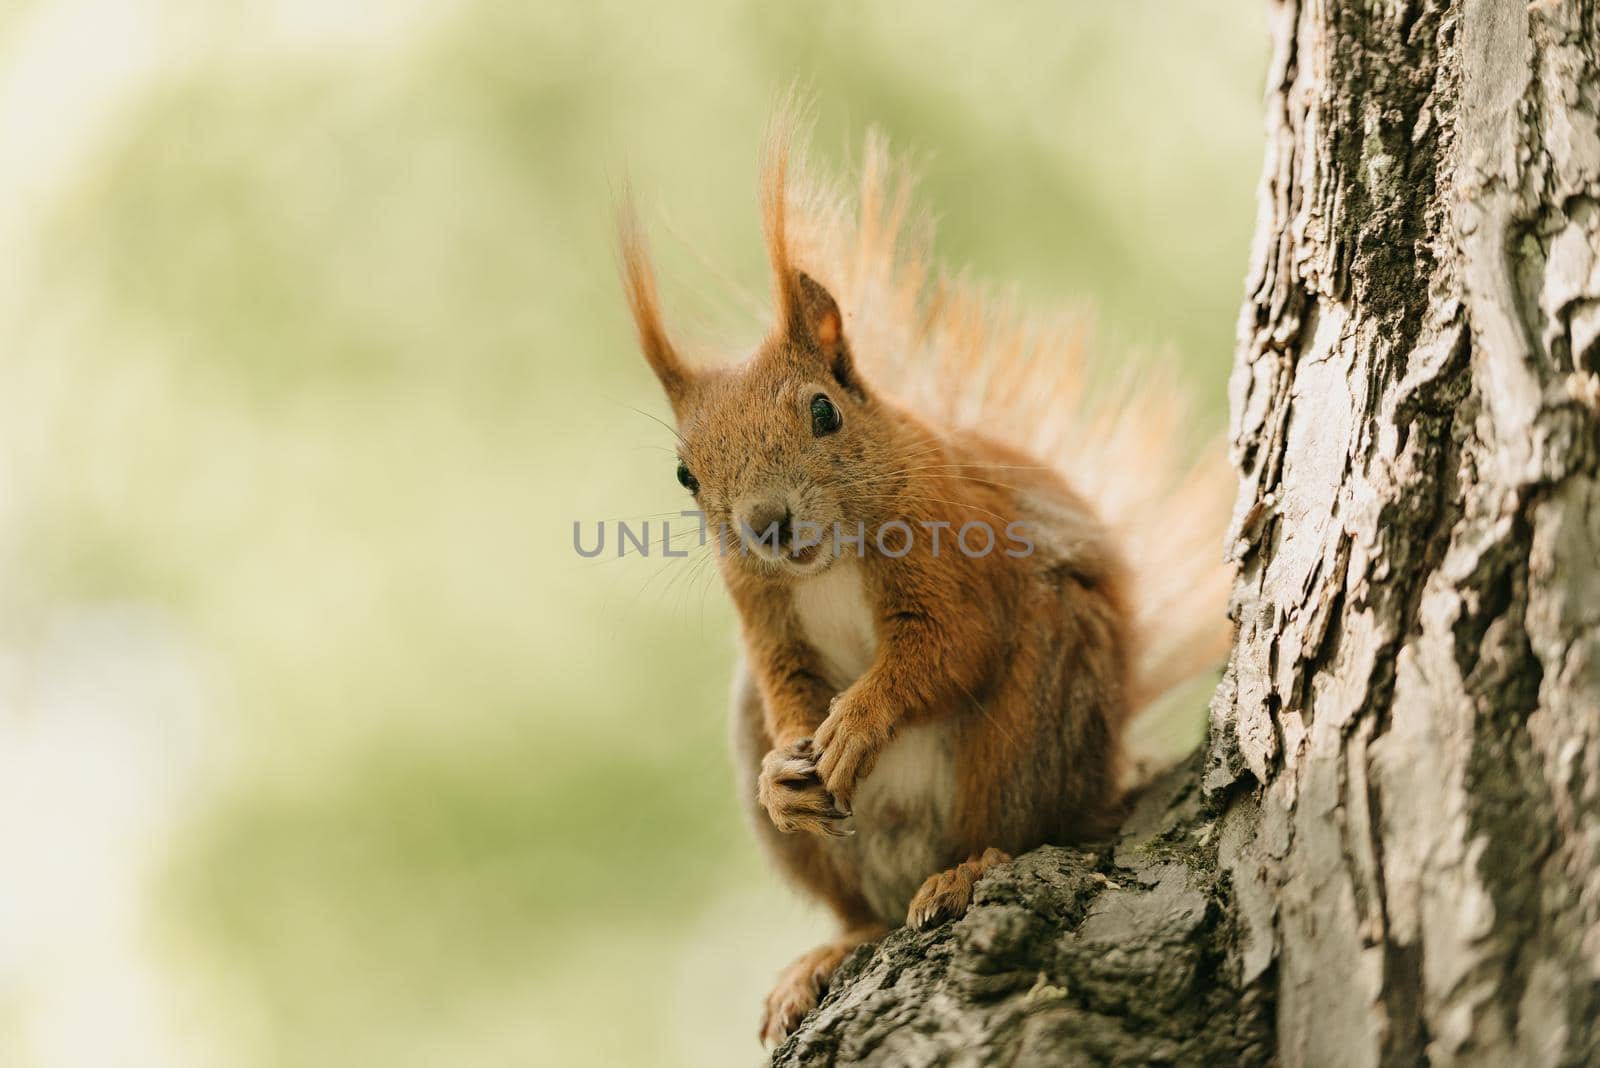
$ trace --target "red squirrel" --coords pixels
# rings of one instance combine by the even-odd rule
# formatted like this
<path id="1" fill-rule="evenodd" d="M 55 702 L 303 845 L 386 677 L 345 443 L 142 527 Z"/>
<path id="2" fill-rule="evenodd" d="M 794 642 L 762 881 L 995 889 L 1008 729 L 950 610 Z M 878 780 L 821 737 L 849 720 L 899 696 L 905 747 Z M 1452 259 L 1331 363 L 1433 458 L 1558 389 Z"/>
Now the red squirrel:
<path id="1" fill-rule="evenodd" d="M 769 132 L 762 162 L 761 211 L 772 273 L 777 325 L 748 359 L 711 365 L 686 360 L 664 326 L 648 251 L 630 205 L 619 213 L 623 281 L 643 354 L 666 394 L 677 424 L 678 477 L 700 511 L 738 617 L 744 653 L 731 708 L 738 779 L 761 840 L 783 874 L 838 915 L 842 934 L 786 968 L 767 1000 L 761 1038 L 779 1043 L 823 997 L 834 971 L 851 950 L 903 923 L 922 928 L 962 916 L 983 871 L 1039 844 L 1095 840 L 1119 823 L 1126 783 L 1125 728 L 1137 709 L 1219 660 L 1227 641 L 1222 535 L 1230 498 L 1220 451 L 1187 452 L 1180 389 L 1147 374 L 1118 386 L 1089 384 L 1077 329 L 1070 321 L 1027 319 L 983 291 L 928 267 L 929 227 L 912 213 L 909 178 L 892 164 L 880 139 L 870 138 L 854 202 L 807 175 L 792 147 L 792 119 L 780 115 Z"/>

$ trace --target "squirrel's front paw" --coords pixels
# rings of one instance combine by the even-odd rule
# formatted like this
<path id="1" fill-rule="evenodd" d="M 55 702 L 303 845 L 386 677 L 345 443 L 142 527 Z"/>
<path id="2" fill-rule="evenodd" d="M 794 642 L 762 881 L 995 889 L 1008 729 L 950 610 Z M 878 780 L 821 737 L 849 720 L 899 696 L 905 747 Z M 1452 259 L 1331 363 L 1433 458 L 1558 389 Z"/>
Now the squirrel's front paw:
<path id="1" fill-rule="evenodd" d="M 780 832 L 789 833 L 799 830 L 841 837 L 854 832 L 847 824 L 848 813 L 841 810 L 825 787 L 818 771 L 813 740 L 807 738 L 770 751 L 763 760 L 758 782 L 758 800 L 768 813 L 774 825 Z"/>
<path id="2" fill-rule="evenodd" d="M 816 765 L 823 784 L 842 810 L 848 813 L 858 782 L 870 772 L 880 753 L 890 740 L 891 732 L 886 718 L 863 708 L 858 702 L 841 697 L 835 700 L 830 713 L 818 729 L 815 737 L 818 754 Z"/>

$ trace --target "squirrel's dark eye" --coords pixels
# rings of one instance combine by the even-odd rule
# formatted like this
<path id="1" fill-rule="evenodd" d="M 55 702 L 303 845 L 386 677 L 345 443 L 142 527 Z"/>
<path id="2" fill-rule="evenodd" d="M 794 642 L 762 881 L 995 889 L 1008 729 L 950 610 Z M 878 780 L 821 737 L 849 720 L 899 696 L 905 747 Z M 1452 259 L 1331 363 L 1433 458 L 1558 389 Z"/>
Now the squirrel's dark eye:
<path id="1" fill-rule="evenodd" d="M 700 487 L 698 481 L 692 474 L 685 463 L 681 459 L 678 464 L 676 473 L 679 483 L 693 493 L 698 493 Z"/>
<path id="2" fill-rule="evenodd" d="M 810 411 L 813 435 L 819 437 L 827 435 L 839 430 L 842 425 L 842 417 L 838 409 L 828 397 L 819 393 L 811 400 Z"/>

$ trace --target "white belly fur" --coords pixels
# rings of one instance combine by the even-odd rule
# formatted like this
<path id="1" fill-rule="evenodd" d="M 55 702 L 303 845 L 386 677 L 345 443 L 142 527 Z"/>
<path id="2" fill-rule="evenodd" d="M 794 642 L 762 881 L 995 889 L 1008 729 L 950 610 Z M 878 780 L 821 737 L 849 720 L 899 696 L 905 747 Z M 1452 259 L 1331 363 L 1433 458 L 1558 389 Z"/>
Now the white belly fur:
<path id="1" fill-rule="evenodd" d="M 955 788 L 954 762 L 949 728 L 938 722 L 902 729 L 879 757 L 874 769 L 859 785 L 854 805 L 856 836 L 828 842 L 859 866 L 862 892 L 879 917 L 891 924 L 902 922 L 911 897 L 928 876 L 948 865 L 943 833 L 949 819 Z M 877 647 L 876 627 L 858 563 L 841 559 L 825 572 L 796 584 L 793 602 L 804 636 L 818 655 L 830 683 L 842 692 L 869 668 Z"/>
<path id="2" fill-rule="evenodd" d="M 828 681 L 842 691 L 863 674 L 870 665 L 876 650 L 877 639 L 872 610 L 866 594 L 860 564 L 847 558 L 837 561 L 819 575 L 800 580 L 794 587 L 793 604 L 804 636 L 821 660 Z"/>
<path id="3" fill-rule="evenodd" d="M 845 840 L 858 848 L 863 895 L 885 923 L 902 923 L 912 897 L 926 878 L 950 865 L 944 830 L 949 820 L 956 786 L 948 725 L 940 722 L 902 729 L 881 754 L 872 772 L 861 782 L 854 804 L 855 838 Z"/>

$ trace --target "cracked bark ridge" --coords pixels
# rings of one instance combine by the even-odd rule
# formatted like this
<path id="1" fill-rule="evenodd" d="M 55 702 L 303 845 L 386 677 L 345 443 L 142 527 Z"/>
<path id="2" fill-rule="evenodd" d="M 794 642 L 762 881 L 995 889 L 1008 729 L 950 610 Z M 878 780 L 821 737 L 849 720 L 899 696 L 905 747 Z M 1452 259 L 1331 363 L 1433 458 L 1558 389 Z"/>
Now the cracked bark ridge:
<path id="1" fill-rule="evenodd" d="M 1257 234 L 1232 391 L 1234 451 L 1243 478 L 1232 549 L 1241 566 L 1232 609 L 1241 631 L 1213 709 L 1213 748 L 1228 755 L 1221 774 L 1251 785 L 1260 816 L 1220 850 L 1242 926 L 1243 979 L 1277 970 L 1279 1059 L 1285 1064 L 1578 1065 L 1600 1057 L 1600 499 L 1600 135 L 1596 5 L 1590 0 L 1407 2 L 1375 5 L 1280 2 L 1271 7 L 1276 52 L 1268 79 L 1268 141 Z"/>
<path id="2" fill-rule="evenodd" d="M 899 929 L 877 946 L 858 949 L 836 975 L 830 995 L 773 1057 L 775 1065 L 1019 1065 L 1073 1063 L 1140 1065 L 1167 1063 L 1263 1064 L 1272 1047 L 1266 998 L 1235 987 L 1224 963 L 1233 937 L 1214 860 L 1218 831 L 1215 807 L 1202 805 L 1196 759 L 1165 776 L 1144 795 L 1118 840 L 1095 848 L 1040 848 L 993 870 L 979 882 L 968 915 L 927 932 Z"/>

